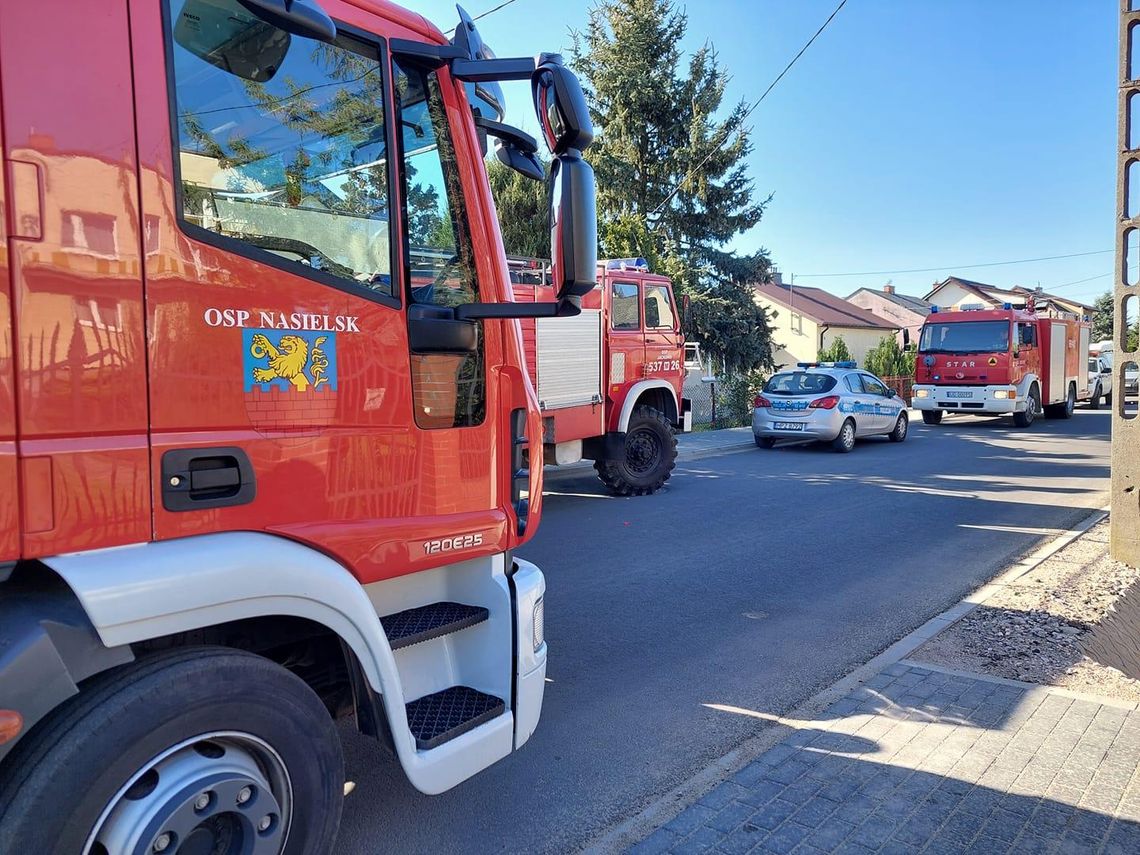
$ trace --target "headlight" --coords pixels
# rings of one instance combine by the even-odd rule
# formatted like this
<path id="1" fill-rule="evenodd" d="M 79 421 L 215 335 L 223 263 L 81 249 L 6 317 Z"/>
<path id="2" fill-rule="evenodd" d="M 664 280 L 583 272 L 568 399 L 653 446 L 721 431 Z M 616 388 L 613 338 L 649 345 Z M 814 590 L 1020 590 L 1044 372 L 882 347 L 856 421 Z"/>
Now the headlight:
<path id="1" fill-rule="evenodd" d="M 917 398 L 928 398 L 930 395 L 930 390 L 921 388 L 914 390 L 914 396 Z"/>
<path id="2" fill-rule="evenodd" d="M 1011 400 L 1016 399 L 1016 389 L 1002 390 L 994 390 L 993 397 L 998 400 Z"/>
<path id="3" fill-rule="evenodd" d="M 544 642 L 544 599 L 540 598 L 535 605 L 533 615 L 533 649 L 537 652 Z"/>

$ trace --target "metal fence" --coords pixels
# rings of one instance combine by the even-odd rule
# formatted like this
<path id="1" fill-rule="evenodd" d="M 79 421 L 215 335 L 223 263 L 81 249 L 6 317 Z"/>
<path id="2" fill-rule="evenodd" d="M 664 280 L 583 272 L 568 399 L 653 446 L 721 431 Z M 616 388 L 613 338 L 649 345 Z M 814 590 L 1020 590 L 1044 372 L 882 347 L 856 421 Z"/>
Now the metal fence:
<path id="1" fill-rule="evenodd" d="M 704 372 L 691 370 L 687 375 L 683 385 L 683 395 L 692 402 L 692 423 L 694 427 L 729 426 L 741 423 L 742 414 L 732 412 L 732 404 L 727 394 L 727 387 L 722 377 L 713 381 L 703 380 Z"/>
<path id="2" fill-rule="evenodd" d="M 909 405 L 912 395 L 912 391 L 914 379 L 912 376 L 896 376 L 892 377 L 881 377 L 880 379 Z"/>

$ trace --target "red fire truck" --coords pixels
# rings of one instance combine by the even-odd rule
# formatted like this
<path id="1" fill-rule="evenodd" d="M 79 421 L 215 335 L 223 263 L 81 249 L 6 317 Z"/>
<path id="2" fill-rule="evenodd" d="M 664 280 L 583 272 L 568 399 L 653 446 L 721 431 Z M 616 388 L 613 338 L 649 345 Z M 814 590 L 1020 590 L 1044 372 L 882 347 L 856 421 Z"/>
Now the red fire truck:
<path id="1" fill-rule="evenodd" d="M 1071 418 L 1076 402 L 1090 398 L 1087 364 L 1091 331 L 1089 323 L 1069 313 L 1037 312 L 1031 302 L 1024 310 L 1007 304 L 999 309 L 943 311 L 934 306 L 922 329 L 918 349 L 912 406 L 922 411 L 925 424 L 939 424 L 945 413 L 1012 415 L 1018 427 L 1029 427 L 1041 413 L 1054 418 Z"/>
<path id="2" fill-rule="evenodd" d="M 651 273 L 644 258 L 603 261 L 598 265 L 597 286 L 583 298 L 583 310 L 576 318 L 523 320 L 522 329 L 528 368 L 543 414 L 545 463 L 559 466 L 591 458 L 600 479 L 618 495 L 646 495 L 660 488 L 669 478 L 677 457 L 675 431 L 691 431 L 691 406 L 682 396 L 685 345 L 679 310 L 669 278 Z M 548 303 L 555 299 L 544 260 L 511 259 L 516 301 Z"/>
<path id="3" fill-rule="evenodd" d="M 556 55 L 495 60 L 464 13 L 452 42 L 420 16 L 381 0 L 48 0 L 0 3 L 0 799 L 0 852 L 52 855 L 184 852 L 317 853 L 333 851 L 346 783 L 334 717 L 353 714 L 359 729 L 388 745 L 416 789 L 445 791 L 523 745 L 537 726 L 545 683 L 544 575 L 513 551 L 534 534 L 541 510 L 541 468 L 525 462 L 544 437 L 517 319 L 575 317 L 597 276 L 593 174 L 580 155 L 593 136 L 580 86 Z M 515 303 L 482 158 L 489 134 L 524 168 L 535 164 L 533 141 L 502 123 L 496 79 L 528 80 L 549 149 L 553 296 L 541 305 Z"/>

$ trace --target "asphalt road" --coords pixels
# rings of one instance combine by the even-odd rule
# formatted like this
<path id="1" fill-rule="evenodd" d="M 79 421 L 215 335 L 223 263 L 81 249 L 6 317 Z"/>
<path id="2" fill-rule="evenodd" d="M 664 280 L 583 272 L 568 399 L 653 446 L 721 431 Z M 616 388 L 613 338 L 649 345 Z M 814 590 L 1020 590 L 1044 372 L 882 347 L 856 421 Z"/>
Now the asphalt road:
<path id="1" fill-rule="evenodd" d="M 859 665 L 996 574 L 1015 557 L 1107 503 L 1110 413 L 1079 411 L 1071 421 L 1042 421 L 1022 432 L 1003 421 L 950 417 L 941 427 L 914 425 L 904 445 L 869 439 L 848 456 L 815 446 L 751 450 L 679 465 L 667 490 L 651 497 L 612 499 L 587 475 L 551 480 L 539 534 L 522 553 L 545 570 L 549 681 L 540 728 L 522 750 L 443 796 L 421 797 L 377 745 L 345 728 L 348 771 L 357 788 L 348 799 L 337 853 L 420 852 L 567 851 L 635 812 L 756 732 L 764 723 L 746 712 L 781 715 Z"/>

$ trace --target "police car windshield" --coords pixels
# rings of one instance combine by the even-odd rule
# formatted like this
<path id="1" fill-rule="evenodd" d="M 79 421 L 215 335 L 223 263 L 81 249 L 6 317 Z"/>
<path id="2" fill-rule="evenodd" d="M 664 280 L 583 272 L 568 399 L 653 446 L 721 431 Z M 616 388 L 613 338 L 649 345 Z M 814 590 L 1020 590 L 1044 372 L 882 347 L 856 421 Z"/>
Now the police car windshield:
<path id="1" fill-rule="evenodd" d="M 1009 350 L 1010 342 L 1010 325 L 1008 321 L 973 321 L 969 322 L 928 322 L 923 328 L 919 351 L 929 353 L 948 353 L 952 354 L 998 352 L 1005 352 Z"/>
<path id="2" fill-rule="evenodd" d="M 764 388 L 764 392 L 779 395 L 804 395 L 825 393 L 831 390 L 836 384 L 836 378 L 828 374 L 797 371 L 776 374 L 769 379 Z"/>

